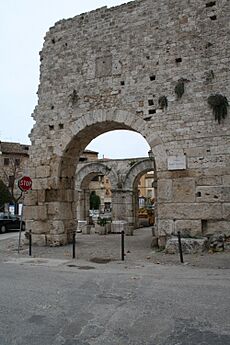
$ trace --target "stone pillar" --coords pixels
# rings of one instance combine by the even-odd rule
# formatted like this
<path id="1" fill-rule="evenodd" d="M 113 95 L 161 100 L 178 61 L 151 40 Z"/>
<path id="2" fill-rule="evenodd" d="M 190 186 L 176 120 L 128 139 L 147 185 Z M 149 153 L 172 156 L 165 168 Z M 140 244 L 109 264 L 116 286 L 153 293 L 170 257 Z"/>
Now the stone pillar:
<path id="1" fill-rule="evenodd" d="M 66 181 L 42 177 L 38 178 L 34 177 L 33 180 L 33 190 L 28 193 L 25 202 L 24 217 L 26 221 L 26 231 L 32 230 L 33 244 L 44 245 L 61 245 L 66 244 L 72 240 L 72 233 L 76 228 L 76 216 L 75 193 L 71 183 L 66 178 Z"/>
<path id="2" fill-rule="evenodd" d="M 118 189 L 116 190 L 112 190 L 112 220 L 116 221 L 119 220 L 123 220 L 127 222 L 128 224 L 128 234 L 133 234 L 134 222 L 133 200 L 133 191 L 131 190 L 124 190 Z"/>
<path id="3" fill-rule="evenodd" d="M 88 220 L 89 216 L 90 202 L 90 190 L 88 189 L 84 189 L 83 192 L 83 196 L 84 200 L 82 201 L 83 205 L 82 204 L 83 208 L 83 218 L 81 219 L 85 220 Z"/>

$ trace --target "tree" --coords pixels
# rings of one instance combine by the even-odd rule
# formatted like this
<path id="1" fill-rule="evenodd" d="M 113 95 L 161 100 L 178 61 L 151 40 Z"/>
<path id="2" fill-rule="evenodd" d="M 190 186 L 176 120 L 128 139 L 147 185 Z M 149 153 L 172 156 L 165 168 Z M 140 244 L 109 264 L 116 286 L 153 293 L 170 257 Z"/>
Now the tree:
<path id="1" fill-rule="evenodd" d="M 18 203 L 22 196 L 22 192 L 15 188 L 16 181 L 21 177 L 21 173 L 20 160 L 11 158 L 10 160 L 9 158 L 9 163 L 6 168 L 3 169 L 4 178 L 4 182 L 3 182 L 8 191 L 8 195 L 10 196 L 10 200 L 6 201 L 9 202 L 13 202 L 15 206 L 15 211 L 17 215 L 18 211 Z"/>
<path id="2" fill-rule="evenodd" d="M 4 211 L 4 206 L 7 202 L 8 203 L 12 201 L 11 195 L 7 187 L 1 179 L 0 181 L 0 211 Z"/>
<path id="3" fill-rule="evenodd" d="M 100 206 L 101 200 L 100 202 L 100 197 L 97 195 L 95 191 L 92 191 L 90 195 L 90 209 L 98 210 Z"/>

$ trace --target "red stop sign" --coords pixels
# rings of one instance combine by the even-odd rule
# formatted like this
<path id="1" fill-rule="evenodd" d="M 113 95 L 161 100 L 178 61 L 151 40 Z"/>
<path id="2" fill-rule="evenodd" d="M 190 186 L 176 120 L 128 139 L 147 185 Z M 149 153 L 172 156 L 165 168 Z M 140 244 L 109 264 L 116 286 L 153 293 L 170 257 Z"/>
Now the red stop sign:
<path id="1" fill-rule="evenodd" d="M 29 176 L 25 176 L 21 178 L 18 182 L 18 187 L 23 191 L 27 191 L 31 189 L 32 187 L 32 181 L 30 177 Z"/>

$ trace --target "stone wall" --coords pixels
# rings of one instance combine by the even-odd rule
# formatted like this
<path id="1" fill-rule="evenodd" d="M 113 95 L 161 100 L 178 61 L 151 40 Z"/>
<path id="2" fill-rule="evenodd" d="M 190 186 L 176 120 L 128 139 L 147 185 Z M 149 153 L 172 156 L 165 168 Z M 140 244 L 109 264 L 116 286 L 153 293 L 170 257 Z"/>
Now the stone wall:
<path id="1" fill-rule="evenodd" d="M 229 1 L 179 0 L 138 0 L 110 9 L 105 7 L 70 19 L 57 22 L 46 34 L 43 50 L 40 54 L 41 66 L 40 84 L 38 92 L 39 102 L 33 114 L 36 123 L 31 133 L 32 146 L 30 152 L 30 174 L 33 179 L 33 190 L 28 196 L 26 214 L 28 225 L 34 231 L 39 231 L 39 239 L 59 243 L 66 243 L 68 232 L 76 226 L 73 214 L 74 206 L 74 177 L 79 156 L 89 142 L 97 136 L 109 130 L 120 129 L 129 129 L 139 132 L 148 142 L 155 156 L 158 184 L 158 230 L 159 234 L 170 233 L 184 227 L 199 233 L 229 228 L 230 216 L 230 114 L 218 124 L 207 102 L 209 95 L 218 93 L 230 99 L 229 66 Z M 181 98 L 175 94 L 175 86 L 184 92 Z M 177 168 L 177 158 L 185 164 L 181 167 Z M 53 214 L 53 203 L 60 203 Z M 165 102 L 159 105 L 158 100 L 162 95 Z M 62 214 L 66 208 L 65 218 Z"/>

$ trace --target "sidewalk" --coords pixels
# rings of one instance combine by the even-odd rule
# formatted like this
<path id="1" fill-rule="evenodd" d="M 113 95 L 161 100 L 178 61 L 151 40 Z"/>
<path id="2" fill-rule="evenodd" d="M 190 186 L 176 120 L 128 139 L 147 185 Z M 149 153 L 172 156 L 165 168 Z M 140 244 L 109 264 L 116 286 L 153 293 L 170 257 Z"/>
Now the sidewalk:
<path id="1" fill-rule="evenodd" d="M 84 261 L 89 264 L 91 262 L 105 264 L 111 262 L 121 262 L 121 236 L 117 234 L 101 235 L 96 234 L 86 235 L 77 232 L 76 239 L 76 258 L 74 261 Z M 134 236 L 125 236 L 125 264 L 129 266 L 142 265 L 146 263 L 150 263 L 162 265 L 181 265 L 179 257 L 177 254 L 172 255 L 150 249 L 151 239 L 152 239 L 151 228 L 142 228 L 134 231 Z M 206 253 L 189 255 L 184 255 L 184 265 L 187 265 L 199 268 L 230 269 L 230 252 L 210 254 Z M 32 246 L 32 257 L 37 258 L 42 258 L 64 260 L 72 260 L 72 244 L 59 247 L 42 247 Z M 18 255 L 18 237 L 0 241 L 0 261 L 5 261 L 11 259 L 22 258 L 29 257 L 28 252 L 28 246 L 23 245 Z M 24 238 L 24 234 L 22 234 L 22 239 Z"/>

